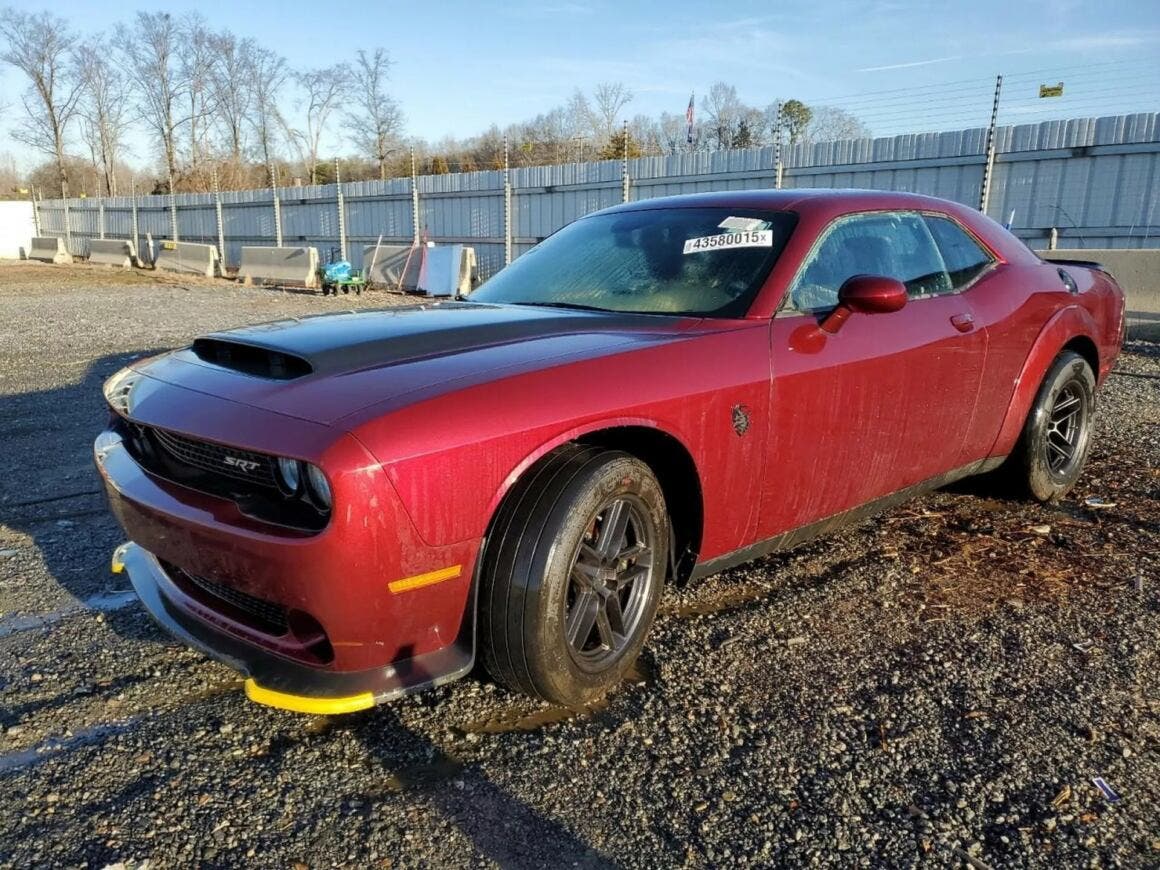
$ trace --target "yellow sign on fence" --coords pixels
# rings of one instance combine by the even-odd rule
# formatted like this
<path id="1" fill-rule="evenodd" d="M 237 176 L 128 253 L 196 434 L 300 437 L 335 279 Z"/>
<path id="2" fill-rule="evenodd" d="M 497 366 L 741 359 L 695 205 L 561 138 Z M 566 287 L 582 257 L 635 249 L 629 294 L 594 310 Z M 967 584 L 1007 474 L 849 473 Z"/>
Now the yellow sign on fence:
<path id="1" fill-rule="evenodd" d="M 161 241 L 161 247 L 162 249 L 171 251 L 176 250 L 177 247 L 176 242 L 170 241 Z"/>
<path id="2" fill-rule="evenodd" d="M 1051 85 L 1041 84 L 1039 88 L 1039 98 L 1062 97 L 1064 90 L 1064 83 L 1060 82 L 1055 85 Z"/>

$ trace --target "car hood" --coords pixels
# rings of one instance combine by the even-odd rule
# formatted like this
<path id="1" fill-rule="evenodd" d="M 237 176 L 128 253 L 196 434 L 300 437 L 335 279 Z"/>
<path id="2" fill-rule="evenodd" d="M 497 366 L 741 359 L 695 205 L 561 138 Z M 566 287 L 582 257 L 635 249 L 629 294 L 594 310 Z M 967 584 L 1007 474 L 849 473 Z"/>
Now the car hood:
<path id="1" fill-rule="evenodd" d="M 389 408 L 463 387 L 541 367 L 631 350 L 635 347 L 678 339 L 696 328 L 701 319 L 583 311 L 554 308 L 453 302 L 317 315 L 214 333 L 196 339 L 192 346 L 143 363 L 139 369 L 151 378 L 286 415 L 329 425 L 373 405 Z"/>

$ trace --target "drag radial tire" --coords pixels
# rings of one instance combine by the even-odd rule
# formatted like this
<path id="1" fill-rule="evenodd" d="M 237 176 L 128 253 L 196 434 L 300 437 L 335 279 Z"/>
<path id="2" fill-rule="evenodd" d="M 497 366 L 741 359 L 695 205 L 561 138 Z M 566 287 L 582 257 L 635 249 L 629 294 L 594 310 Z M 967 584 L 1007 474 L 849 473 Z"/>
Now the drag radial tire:
<path id="1" fill-rule="evenodd" d="M 629 454 L 570 443 L 552 452 L 531 468 L 508 494 L 490 532 L 485 551 L 480 594 L 479 640 L 485 666 L 494 679 L 510 688 L 545 700 L 574 707 L 590 703 L 616 686 L 640 652 L 656 611 L 668 563 L 669 521 L 660 485 L 648 466 Z"/>
<path id="2" fill-rule="evenodd" d="M 1056 359 L 1046 375 L 1027 418 L 1021 437 L 1010 459 L 1012 481 L 1040 502 L 1057 501 L 1073 487 L 1083 468 L 1090 444 L 1092 420 L 1095 404 L 1095 376 L 1089 364 L 1081 355 L 1065 350 Z"/>

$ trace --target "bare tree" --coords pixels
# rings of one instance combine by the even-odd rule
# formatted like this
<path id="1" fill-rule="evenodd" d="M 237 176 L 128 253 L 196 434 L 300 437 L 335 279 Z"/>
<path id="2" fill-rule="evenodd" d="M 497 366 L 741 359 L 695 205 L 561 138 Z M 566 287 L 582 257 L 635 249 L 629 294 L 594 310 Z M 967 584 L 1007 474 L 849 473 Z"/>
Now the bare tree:
<path id="1" fill-rule="evenodd" d="M 116 166 L 123 141 L 130 123 L 127 77 L 113 58 L 111 46 L 104 37 L 95 37 L 77 48 L 75 54 L 77 73 L 83 87 L 79 108 L 83 138 L 88 146 L 94 163 L 102 172 L 104 192 L 111 197 L 117 195 L 118 190 Z"/>
<path id="2" fill-rule="evenodd" d="M 2 151 L 0 155 L 0 199 L 24 198 L 27 194 L 27 189 L 22 190 L 23 174 L 18 170 L 15 158 L 10 152 Z"/>
<path id="3" fill-rule="evenodd" d="M 718 150 L 732 147 L 740 120 L 746 110 L 738 98 L 735 87 L 720 80 L 712 85 L 708 93 L 701 99 L 701 107 L 706 116 L 706 124 L 714 137 Z"/>
<path id="4" fill-rule="evenodd" d="M 867 137 L 871 135 L 869 128 L 858 118 L 845 110 L 830 106 L 816 106 L 811 108 L 812 115 L 801 137 L 802 141 L 811 142 L 820 142 Z"/>
<path id="5" fill-rule="evenodd" d="M 333 111 L 348 94 L 351 84 L 351 70 L 344 62 L 329 67 L 304 71 L 295 77 L 304 94 L 299 107 L 304 109 L 305 128 L 287 127 L 288 136 L 298 149 L 311 183 L 317 184 L 320 143 L 328 121 Z"/>
<path id="6" fill-rule="evenodd" d="M 665 154 L 665 150 L 662 144 L 662 138 L 659 124 L 657 120 L 645 114 L 637 114 L 628 122 L 630 150 L 634 143 L 641 153 L 637 156 Z"/>
<path id="7" fill-rule="evenodd" d="M 683 152 L 688 147 L 687 138 L 687 121 L 685 116 L 664 111 L 660 116 L 657 123 L 657 133 L 662 153 L 671 155 Z"/>
<path id="8" fill-rule="evenodd" d="M 352 86 L 355 100 L 363 112 L 357 128 L 356 143 L 361 150 L 372 155 L 377 163 L 380 179 L 386 179 L 388 157 L 399 148 L 398 138 L 402 128 L 402 113 L 397 103 L 385 90 L 392 62 L 383 48 L 376 48 L 372 55 L 360 49 L 357 53 L 352 75 Z"/>
<path id="9" fill-rule="evenodd" d="M 240 164 L 244 156 L 247 120 L 254 110 L 259 90 L 254 68 L 259 52 L 257 44 L 250 38 L 240 40 L 230 32 L 224 30 L 210 37 L 212 53 L 208 77 L 211 100 L 216 120 L 222 132 L 229 155 L 235 164 Z"/>
<path id="10" fill-rule="evenodd" d="M 69 195 L 68 170 L 65 151 L 69 126 L 76 112 L 82 86 L 75 73 L 70 57 L 77 39 L 65 20 L 48 12 L 26 13 L 10 8 L 0 9 L 0 36 L 4 42 L 0 59 L 22 71 L 31 81 L 23 100 L 26 116 L 22 126 L 11 132 L 14 139 L 30 147 L 52 156 L 56 163 L 61 196 L 66 199 Z"/>
<path id="11" fill-rule="evenodd" d="M 177 136 L 183 124 L 179 102 L 184 100 L 186 89 L 178 67 L 181 30 L 179 23 L 167 13 L 138 12 L 132 30 L 124 25 L 117 26 L 116 38 L 122 50 L 125 70 L 131 79 L 137 96 L 137 107 L 140 117 L 153 132 L 170 178 L 177 174 Z"/>
<path id="12" fill-rule="evenodd" d="M 276 132 L 284 123 L 279 107 L 279 98 L 287 80 L 288 73 L 284 59 L 268 49 L 256 48 L 249 57 L 249 84 L 252 94 L 252 111 L 248 119 L 253 128 L 264 166 L 269 167 L 274 157 L 274 144 Z"/>
<path id="13" fill-rule="evenodd" d="M 606 141 L 612 138 L 619 113 L 634 97 L 633 92 L 620 82 L 606 82 L 597 85 L 593 93 L 593 100 L 596 115 L 599 119 L 602 126 L 600 131 Z"/>
<path id="14" fill-rule="evenodd" d="M 180 28 L 181 44 L 178 56 L 187 109 L 184 122 L 187 129 L 190 166 L 195 173 L 209 150 L 208 136 L 210 124 L 209 120 L 215 109 L 212 82 L 212 73 L 216 60 L 215 40 L 201 15 L 194 12 L 182 20 Z"/>

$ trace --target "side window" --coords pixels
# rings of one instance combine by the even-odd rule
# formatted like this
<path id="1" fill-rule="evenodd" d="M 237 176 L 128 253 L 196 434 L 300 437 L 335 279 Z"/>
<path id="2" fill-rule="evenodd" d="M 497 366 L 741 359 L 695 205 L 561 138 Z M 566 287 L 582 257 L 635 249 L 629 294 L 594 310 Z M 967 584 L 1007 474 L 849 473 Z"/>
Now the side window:
<path id="1" fill-rule="evenodd" d="M 951 292 L 951 283 L 926 225 L 918 215 L 907 213 L 873 213 L 845 218 L 832 225 L 791 288 L 790 299 L 793 308 L 800 311 L 814 311 L 833 308 L 837 303 L 839 289 L 848 278 L 861 274 L 895 277 L 904 283 L 911 297 Z"/>
<path id="2" fill-rule="evenodd" d="M 954 221 L 945 217 L 926 215 L 925 220 L 946 265 L 954 290 L 960 290 L 971 282 L 990 266 L 993 258 L 975 240 Z"/>

